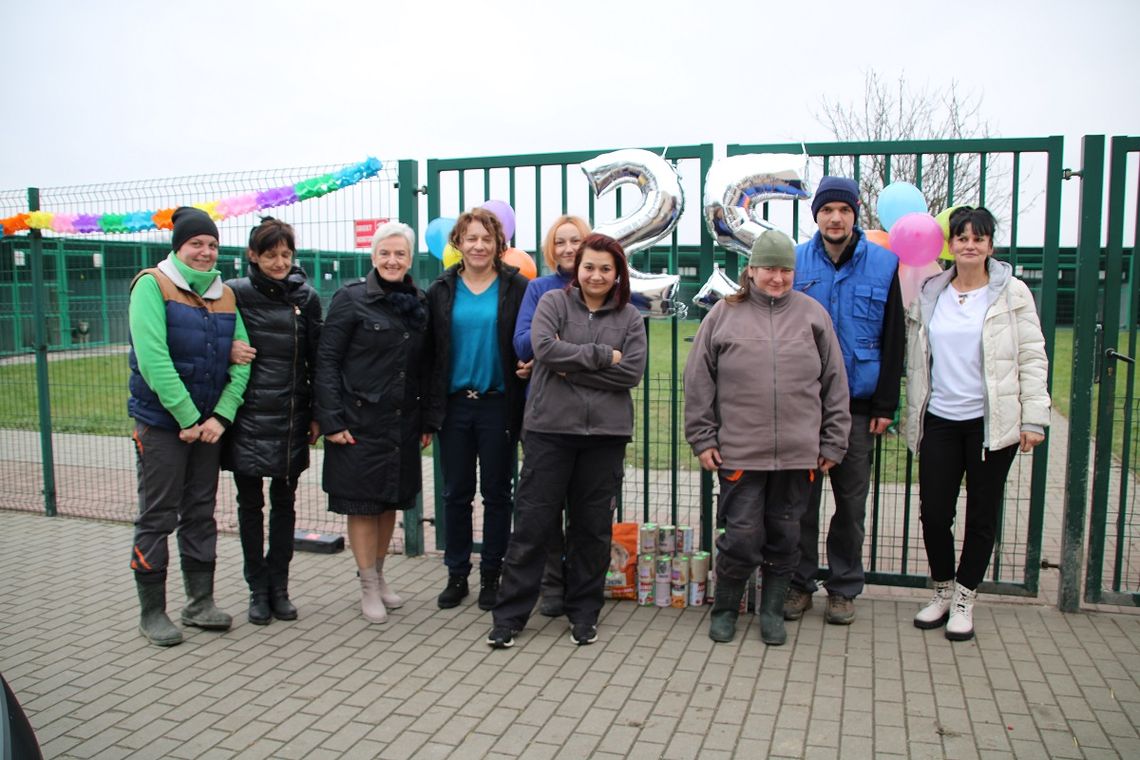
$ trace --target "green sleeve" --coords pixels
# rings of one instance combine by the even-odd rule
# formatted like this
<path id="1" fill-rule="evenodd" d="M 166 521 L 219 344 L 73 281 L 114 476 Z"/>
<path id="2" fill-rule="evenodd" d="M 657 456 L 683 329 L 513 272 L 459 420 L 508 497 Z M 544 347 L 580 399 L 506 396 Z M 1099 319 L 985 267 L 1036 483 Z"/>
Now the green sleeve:
<path id="1" fill-rule="evenodd" d="M 228 371 L 229 379 L 212 413 L 223 419 L 227 424 L 232 422 L 237 410 L 241 406 L 251 370 L 251 364 L 238 364 L 230 363 Z M 234 332 L 234 339 L 249 342 L 248 334 L 239 311 L 235 309 L 236 322 Z"/>
<path id="2" fill-rule="evenodd" d="M 193 426 L 199 421 L 200 414 L 172 361 L 167 344 L 165 303 L 155 277 L 147 275 L 140 278 L 131 291 L 129 302 L 129 328 L 140 373 L 144 381 L 157 395 L 161 404 L 167 409 L 183 429 Z"/>

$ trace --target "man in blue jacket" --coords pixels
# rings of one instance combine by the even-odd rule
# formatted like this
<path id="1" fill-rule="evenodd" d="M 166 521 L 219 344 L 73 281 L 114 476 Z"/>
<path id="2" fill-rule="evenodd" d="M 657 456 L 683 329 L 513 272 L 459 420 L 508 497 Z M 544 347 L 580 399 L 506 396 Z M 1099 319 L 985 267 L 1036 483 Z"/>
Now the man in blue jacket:
<path id="1" fill-rule="evenodd" d="M 840 341 L 850 392 L 851 430 L 845 459 L 829 471 L 836 507 L 827 535 L 828 576 L 824 584 L 828 594 L 827 623 L 849 625 L 855 618 L 854 599 L 864 590 L 862 555 L 865 515 L 875 437 L 882 434 L 893 419 L 898 405 L 905 342 L 904 309 L 897 275 L 898 259 L 894 254 L 871 242 L 856 224 L 859 203 L 857 183 L 849 179 L 829 176 L 821 180 L 810 206 L 819 230 L 810 240 L 798 246 L 794 288 L 816 299 L 828 310 Z M 797 620 L 811 607 L 819 566 L 818 548 L 822 475 L 814 479 L 810 502 L 801 523 L 800 561 L 790 585 L 784 608 L 785 620 Z"/>

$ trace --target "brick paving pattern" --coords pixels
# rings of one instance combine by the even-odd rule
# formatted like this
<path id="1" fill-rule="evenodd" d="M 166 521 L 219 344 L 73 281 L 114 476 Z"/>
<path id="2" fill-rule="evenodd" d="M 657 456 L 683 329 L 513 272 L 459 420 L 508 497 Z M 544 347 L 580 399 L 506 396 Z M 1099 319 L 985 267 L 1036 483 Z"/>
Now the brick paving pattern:
<path id="1" fill-rule="evenodd" d="M 753 619 L 743 618 L 734 643 L 714 646 L 707 637 L 707 609 L 642 608 L 631 602 L 607 602 L 595 646 L 572 646 L 565 622 L 536 617 L 511 650 L 492 651 L 483 642 L 491 620 L 470 600 L 455 610 L 439 611 L 434 601 L 445 575 L 437 558 L 392 557 L 387 574 L 409 601 L 382 626 L 369 626 L 360 616 L 351 556 L 297 554 L 291 588 L 302 618 L 261 627 L 246 622 L 239 544 L 234 536 L 219 537 L 218 603 L 236 616 L 233 630 L 221 634 L 188 629 L 184 644 L 166 650 L 150 646 L 137 632 L 137 604 L 127 564 L 131 525 L 0 511 L 0 667 L 27 711 L 47 757 L 518 758 L 863 758 L 1065 758 L 1140 757 L 1140 614 L 1108 611 L 1064 615 L 1044 600 L 1003 600 L 983 596 L 976 610 L 978 639 L 951 645 L 940 632 L 914 630 L 910 620 L 925 592 L 871 587 L 857 605 L 858 617 L 851 627 L 826 626 L 820 605 L 791 625 L 786 647 L 764 647 Z M 169 608 L 176 620 L 184 597 L 176 568 L 168 583 Z"/>

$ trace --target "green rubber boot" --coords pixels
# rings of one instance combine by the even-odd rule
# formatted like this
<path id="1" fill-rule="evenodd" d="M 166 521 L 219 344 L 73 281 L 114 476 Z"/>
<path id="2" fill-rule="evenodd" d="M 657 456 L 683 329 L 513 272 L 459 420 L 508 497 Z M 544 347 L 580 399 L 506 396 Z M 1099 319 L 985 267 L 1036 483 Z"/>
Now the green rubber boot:
<path id="1" fill-rule="evenodd" d="M 735 635 L 735 628 L 741 602 L 747 581 L 717 577 L 716 582 L 716 588 L 714 602 L 710 617 L 709 637 L 714 641 L 723 643 L 732 641 Z"/>
<path id="2" fill-rule="evenodd" d="M 135 577 L 141 612 L 139 626 L 139 630 L 152 644 L 163 647 L 173 646 L 182 643 L 182 632 L 173 624 L 166 613 L 165 573 L 154 573 L 142 575 L 136 573 Z"/>
<path id="3" fill-rule="evenodd" d="M 761 638 L 764 643 L 770 645 L 783 645 L 786 641 L 787 637 L 784 619 L 784 603 L 790 582 L 790 576 L 774 577 L 768 574 L 763 574 L 760 600 L 759 621 Z"/>
<path id="4" fill-rule="evenodd" d="M 214 570 L 213 563 L 197 562 L 183 558 L 182 569 L 187 601 L 181 614 L 182 624 L 198 627 L 207 630 L 227 631 L 232 626 L 232 617 L 218 609 L 213 599 L 214 579 Z"/>

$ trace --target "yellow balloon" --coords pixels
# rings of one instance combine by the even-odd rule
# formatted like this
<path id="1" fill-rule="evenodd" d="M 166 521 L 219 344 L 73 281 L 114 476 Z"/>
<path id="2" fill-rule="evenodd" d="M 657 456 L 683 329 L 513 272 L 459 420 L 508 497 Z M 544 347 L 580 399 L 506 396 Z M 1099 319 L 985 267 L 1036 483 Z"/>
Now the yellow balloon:
<path id="1" fill-rule="evenodd" d="M 442 261 L 445 268 L 449 268 L 457 263 L 461 260 L 461 253 L 452 244 L 448 243 L 445 247 L 442 257 Z"/>
<path id="2" fill-rule="evenodd" d="M 959 206 L 951 206 L 939 213 L 935 218 L 940 224 L 945 240 L 942 251 L 938 258 L 949 261 L 954 259 L 950 252 L 948 244 L 949 234 L 949 219 L 952 214 Z"/>

